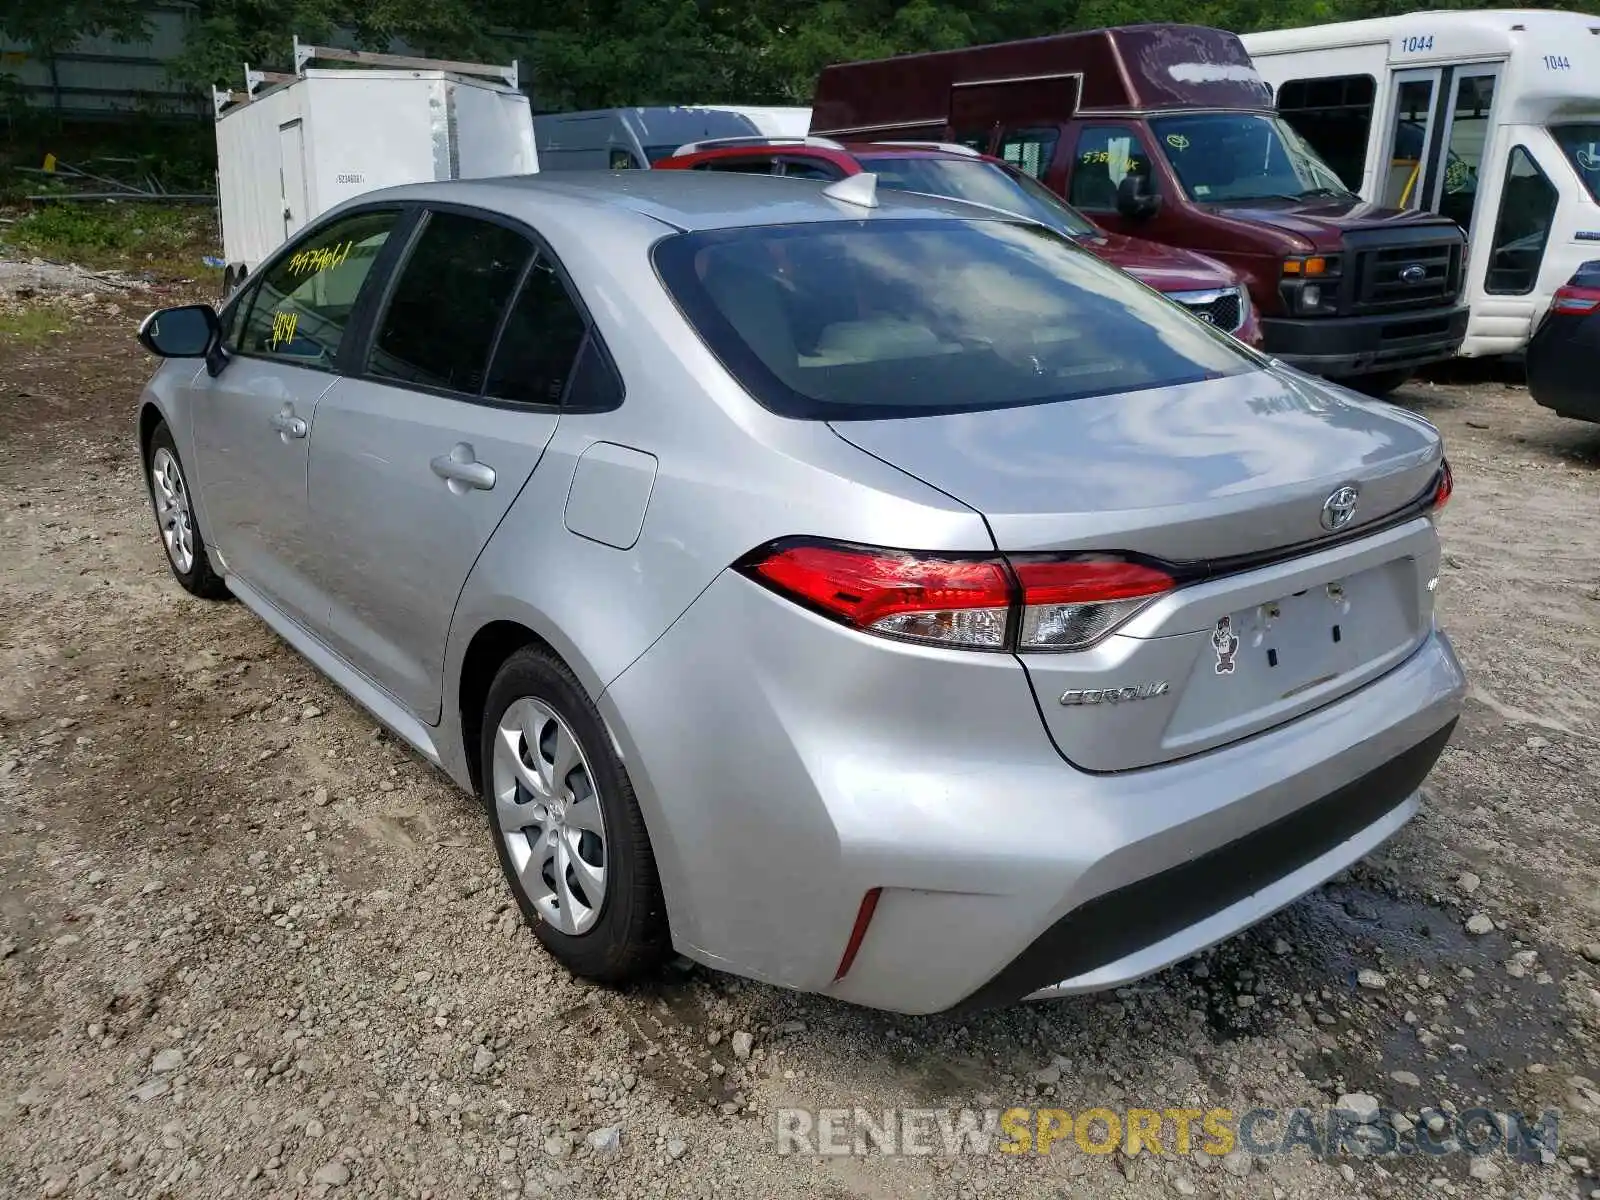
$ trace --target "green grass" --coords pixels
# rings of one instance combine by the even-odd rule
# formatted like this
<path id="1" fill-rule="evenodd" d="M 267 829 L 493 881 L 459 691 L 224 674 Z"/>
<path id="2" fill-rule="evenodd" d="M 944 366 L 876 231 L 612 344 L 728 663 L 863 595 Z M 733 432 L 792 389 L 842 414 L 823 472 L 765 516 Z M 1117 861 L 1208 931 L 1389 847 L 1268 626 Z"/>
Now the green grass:
<path id="1" fill-rule="evenodd" d="M 0 239 L 9 255 L 75 262 L 91 269 L 113 269 L 178 278 L 203 278 L 217 273 L 202 263 L 202 256 L 217 253 L 214 210 L 185 206 L 93 201 L 43 204 L 23 211 L 10 226 L 0 226 Z"/>
<path id="2" fill-rule="evenodd" d="M 36 345 L 48 341 L 51 337 L 65 332 L 69 326 L 70 316 L 67 307 L 57 304 L 44 304 L 11 309 L 0 309 L 0 341 L 14 345 Z"/>

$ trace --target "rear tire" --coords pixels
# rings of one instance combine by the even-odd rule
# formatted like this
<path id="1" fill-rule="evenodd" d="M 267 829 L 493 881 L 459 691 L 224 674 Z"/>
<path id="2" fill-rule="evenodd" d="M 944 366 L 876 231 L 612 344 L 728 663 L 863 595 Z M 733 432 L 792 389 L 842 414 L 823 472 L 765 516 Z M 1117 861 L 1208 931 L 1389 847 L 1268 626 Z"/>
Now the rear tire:
<path id="1" fill-rule="evenodd" d="M 671 952 L 666 912 L 649 837 L 630 782 L 595 706 L 568 667 L 543 648 L 527 647 L 509 657 L 496 676 L 485 703 L 480 750 L 481 795 L 503 871 L 527 923 L 550 954 L 575 974 L 605 984 L 620 984 L 653 973 Z"/>
<path id="2" fill-rule="evenodd" d="M 1348 385 L 1370 396 L 1381 398 L 1386 397 L 1404 385 L 1415 374 L 1413 369 L 1398 369 L 1361 375 L 1345 381 Z"/>
<path id="3" fill-rule="evenodd" d="M 162 420 L 153 430 L 145 452 L 145 476 L 160 535 L 170 569 L 181 586 L 195 596 L 206 599 L 225 599 L 230 594 L 224 580 L 213 568 L 208 555 L 206 542 L 194 511 L 189 487 L 169 426 Z"/>

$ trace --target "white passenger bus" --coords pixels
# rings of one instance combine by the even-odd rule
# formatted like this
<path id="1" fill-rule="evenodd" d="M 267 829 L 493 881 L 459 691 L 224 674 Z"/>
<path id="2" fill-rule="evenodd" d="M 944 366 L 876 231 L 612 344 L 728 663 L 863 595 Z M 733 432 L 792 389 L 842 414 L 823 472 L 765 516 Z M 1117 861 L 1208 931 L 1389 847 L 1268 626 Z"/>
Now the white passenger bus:
<path id="1" fill-rule="evenodd" d="M 1273 88 L 1279 111 L 1364 200 L 1386 207 L 1426 208 L 1451 217 L 1469 233 L 1464 297 L 1472 311 L 1463 356 L 1499 355 L 1520 350 L 1548 307 L 1552 295 L 1583 261 L 1600 259 L 1600 17 L 1555 11 L 1498 10 L 1432 12 L 1245 35 L 1242 39 L 1259 72 Z"/>

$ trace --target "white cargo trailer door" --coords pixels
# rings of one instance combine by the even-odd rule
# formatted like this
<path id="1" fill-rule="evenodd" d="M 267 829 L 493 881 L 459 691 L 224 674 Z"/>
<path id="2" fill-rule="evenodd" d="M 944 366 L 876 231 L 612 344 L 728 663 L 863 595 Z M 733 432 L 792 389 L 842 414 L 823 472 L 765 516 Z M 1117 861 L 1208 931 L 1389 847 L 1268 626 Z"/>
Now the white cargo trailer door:
<path id="1" fill-rule="evenodd" d="M 283 204 L 283 236 L 286 240 L 305 224 L 311 215 L 307 188 L 303 128 L 301 120 L 297 119 L 279 126 L 280 170 Z"/>

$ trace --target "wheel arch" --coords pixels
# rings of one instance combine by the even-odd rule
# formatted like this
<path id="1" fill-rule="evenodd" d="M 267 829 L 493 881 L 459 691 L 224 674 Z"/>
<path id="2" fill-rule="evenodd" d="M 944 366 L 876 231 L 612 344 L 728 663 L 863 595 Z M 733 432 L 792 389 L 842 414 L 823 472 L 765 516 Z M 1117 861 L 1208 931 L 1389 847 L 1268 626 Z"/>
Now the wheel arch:
<path id="1" fill-rule="evenodd" d="M 141 406 L 138 418 L 138 445 L 142 463 L 147 462 L 149 458 L 150 444 L 156 428 L 162 423 L 166 421 L 166 417 L 157 404 L 147 399 Z"/>

